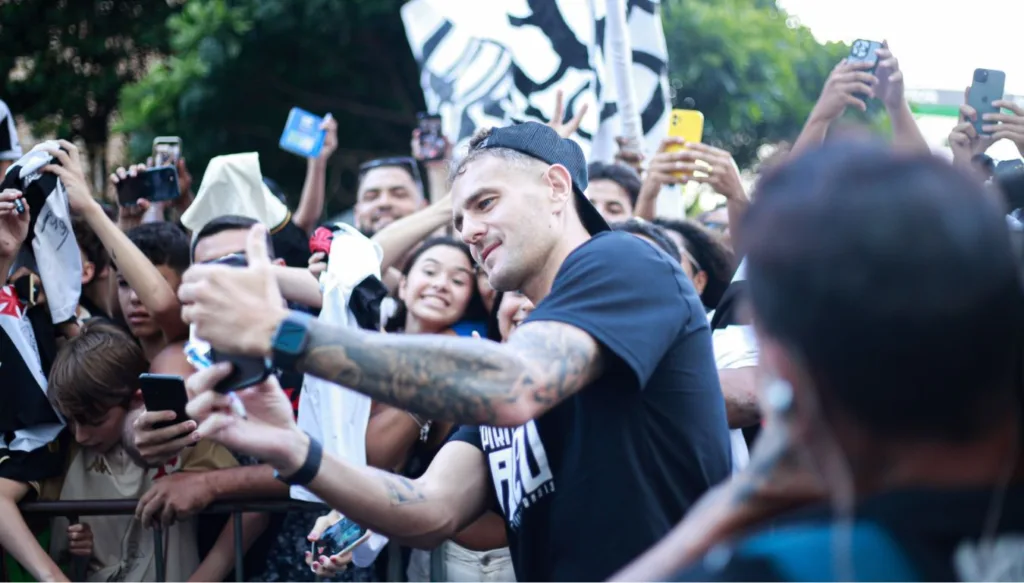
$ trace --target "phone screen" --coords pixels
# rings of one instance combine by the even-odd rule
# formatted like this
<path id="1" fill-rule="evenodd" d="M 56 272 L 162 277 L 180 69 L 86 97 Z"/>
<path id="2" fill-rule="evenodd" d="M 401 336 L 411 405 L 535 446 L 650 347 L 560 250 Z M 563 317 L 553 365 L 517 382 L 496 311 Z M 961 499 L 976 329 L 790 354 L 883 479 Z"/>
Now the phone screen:
<path id="1" fill-rule="evenodd" d="M 344 517 L 326 530 L 321 536 L 319 540 L 311 542 L 311 553 L 314 557 L 339 555 L 349 551 L 366 539 L 367 529 Z"/>
<path id="2" fill-rule="evenodd" d="M 159 137 L 154 139 L 152 153 L 154 166 L 158 167 L 163 166 L 176 166 L 181 154 L 181 138 L 174 136 L 170 137 Z"/>
<path id="3" fill-rule="evenodd" d="M 419 139 L 420 153 L 424 160 L 440 160 L 444 158 L 446 146 L 443 134 L 441 117 L 437 115 L 426 114 L 421 112 L 418 116 L 419 120 Z"/>

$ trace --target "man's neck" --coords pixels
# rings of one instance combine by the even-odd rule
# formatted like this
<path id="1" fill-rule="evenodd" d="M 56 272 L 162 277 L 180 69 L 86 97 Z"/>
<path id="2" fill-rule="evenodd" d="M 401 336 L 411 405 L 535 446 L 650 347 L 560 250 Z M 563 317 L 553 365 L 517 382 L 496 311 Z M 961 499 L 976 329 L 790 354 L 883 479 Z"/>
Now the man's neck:
<path id="1" fill-rule="evenodd" d="M 856 454 L 851 468 L 857 478 L 857 490 L 861 495 L 882 491 L 914 487 L 965 488 L 992 486 L 1008 479 L 1020 458 L 1018 429 L 1015 423 L 1002 423 L 983 437 L 967 443 L 903 443 L 865 448 Z"/>
<path id="2" fill-rule="evenodd" d="M 542 268 L 524 284 L 521 291 L 534 305 L 538 305 L 550 292 L 554 281 L 563 263 L 572 252 L 592 237 L 581 224 L 574 222 L 569 228 L 549 254 Z"/>

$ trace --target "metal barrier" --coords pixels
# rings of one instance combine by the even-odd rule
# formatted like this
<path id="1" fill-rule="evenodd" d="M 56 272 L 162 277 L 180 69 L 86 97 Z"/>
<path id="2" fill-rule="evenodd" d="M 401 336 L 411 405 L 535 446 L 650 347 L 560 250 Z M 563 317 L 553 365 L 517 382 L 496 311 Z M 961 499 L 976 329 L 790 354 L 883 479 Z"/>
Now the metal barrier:
<path id="1" fill-rule="evenodd" d="M 227 499 L 215 501 L 208 506 L 199 514 L 231 514 L 234 526 L 235 570 L 235 581 L 244 581 L 243 566 L 242 512 L 253 512 L 322 511 L 325 515 L 331 509 L 322 504 L 286 499 Z M 109 500 L 71 500 L 21 503 L 18 508 L 25 515 L 33 515 L 49 517 L 65 517 L 73 524 L 78 523 L 81 516 L 110 516 L 135 514 L 138 503 L 136 499 L 111 499 Z M 162 582 L 166 580 L 166 567 L 163 552 L 163 537 L 161 528 L 154 528 L 155 557 L 157 562 L 156 580 Z M 72 580 L 81 581 L 85 580 L 87 561 L 75 560 L 72 566 Z"/>

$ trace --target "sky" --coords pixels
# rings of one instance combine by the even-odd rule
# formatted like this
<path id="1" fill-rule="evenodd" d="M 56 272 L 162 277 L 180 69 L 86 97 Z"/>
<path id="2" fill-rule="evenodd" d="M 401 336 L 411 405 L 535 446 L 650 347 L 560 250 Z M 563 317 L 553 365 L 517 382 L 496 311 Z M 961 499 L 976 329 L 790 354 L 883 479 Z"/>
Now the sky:
<path id="1" fill-rule="evenodd" d="M 899 62 L 908 89 L 961 90 L 971 84 L 974 68 L 1003 70 L 1006 74 L 1005 94 L 1024 96 L 1024 62 L 1020 48 L 1020 32 L 1024 17 L 1024 0 L 845 0 L 778 0 L 779 5 L 811 30 L 817 40 L 851 42 L 859 38 L 878 41 L 887 40 Z M 919 125 L 930 143 L 936 146 L 942 144 L 956 120 L 931 117 L 919 120 Z M 1019 154 L 1010 141 L 1002 140 L 987 152 L 998 160 L 1019 158 Z"/>
<path id="2" fill-rule="evenodd" d="M 1024 61 L 1021 57 L 1020 42 L 1021 25 L 1024 21 L 1024 0 L 971 0 L 967 1 L 913 0 L 779 0 L 779 5 L 810 29 L 819 41 L 887 40 L 899 61 L 909 89 L 963 89 L 971 83 L 971 76 L 975 68 L 997 69 L 1007 73 L 1006 93 L 1024 96 Z"/>

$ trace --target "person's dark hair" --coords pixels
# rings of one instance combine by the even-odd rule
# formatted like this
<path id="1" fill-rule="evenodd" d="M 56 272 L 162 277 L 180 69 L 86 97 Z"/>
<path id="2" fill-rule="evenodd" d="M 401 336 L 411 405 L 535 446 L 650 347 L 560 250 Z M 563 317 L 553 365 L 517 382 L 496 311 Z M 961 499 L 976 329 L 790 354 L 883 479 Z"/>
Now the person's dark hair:
<path id="1" fill-rule="evenodd" d="M 141 348 L 128 333 L 112 323 L 101 319 L 90 319 L 83 324 L 78 335 L 70 339 L 59 351 L 53 363 L 48 380 L 47 395 L 54 407 L 64 415 L 77 423 L 93 424 L 100 420 L 110 409 L 119 406 L 127 407 L 133 394 L 139 387 L 139 376 L 148 371 L 149 366 Z"/>
<path id="2" fill-rule="evenodd" d="M 498 316 L 505 292 L 495 290 L 495 293 L 492 308 L 487 315 L 486 338 L 496 342 L 502 342 L 503 340 L 498 319 Z"/>
<path id="3" fill-rule="evenodd" d="M 693 267 L 707 273 L 707 282 L 701 296 L 702 303 L 709 309 L 715 309 L 721 300 L 735 273 L 737 263 L 735 255 L 731 248 L 722 240 L 721 236 L 700 224 L 692 220 L 654 219 L 655 224 L 679 234 L 683 238 L 685 250 L 698 264 Z"/>
<path id="4" fill-rule="evenodd" d="M 465 254 L 471 266 L 475 265 L 468 245 L 456 239 L 449 237 L 434 237 L 425 240 L 407 259 L 401 270 L 402 276 L 408 276 L 412 268 L 420 257 L 429 249 L 439 246 L 448 246 L 457 249 Z M 480 293 L 476 286 L 475 276 L 472 281 L 473 291 L 469 303 L 460 321 L 484 321 L 488 316 Z M 398 306 L 396 312 L 387 322 L 385 330 L 389 332 L 398 332 L 404 328 L 407 312 L 405 304 L 397 298 L 397 291 L 394 297 Z"/>
<path id="5" fill-rule="evenodd" d="M 790 162 L 765 177 L 741 227 L 749 247 L 747 281 L 759 329 L 795 353 L 809 373 L 826 417 L 841 412 L 863 427 L 889 438 L 964 440 L 976 437 L 1016 409 L 1015 384 L 1024 298 L 1018 267 L 1003 213 L 988 200 L 977 181 L 933 156 L 911 156 L 876 146 L 835 143 Z"/>
<path id="6" fill-rule="evenodd" d="M 187 233 L 176 224 L 163 221 L 143 224 L 129 230 L 126 234 L 131 241 L 147 258 L 154 266 L 167 265 L 180 275 L 189 267 L 189 243 Z"/>
<path id="7" fill-rule="evenodd" d="M 88 224 L 83 218 L 76 216 L 72 218 L 72 225 L 76 240 L 80 248 L 89 262 L 93 263 L 96 275 L 111 264 L 111 259 L 109 254 L 105 247 L 98 237 Z"/>
<path id="8" fill-rule="evenodd" d="M 632 218 L 625 221 L 615 223 L 611 225 L 612 231 L 620 231 L 642 236 L 651 240 L 677 263 L 681 263 L 681 254 L 676 244 L 665 232 L 663 228 L 650 222 L 636 218 Z"/>
<path id="9" fill-rule="evenodd" d="M 628 195 L 632 205 L 635 205 L 641 189 L 642 182 L 640 177 L 634 169 L 626 165 L 613 163 L 594 162 L 588 165 L 588 181 L 591 185 L 595 180 L 609 180 L 615 183 L 624 189 Z"/>
<path id="10" fill-rule="evenodd" d="M 259 224 L 259 221 L 255 219 L 238 215 L 223 215 L 213 219 L 204 225 L 193 237 L 189 254 L 190 258 L 194 258 L 195 250 L 199 242 L 203 239 L 226 231 L 243 230 L 248 231 L 255 225 Z M 267 249 L 271 259 L 275 258 L 274 246 L 272 236 L 268 229 L 267 238 Z"/>

